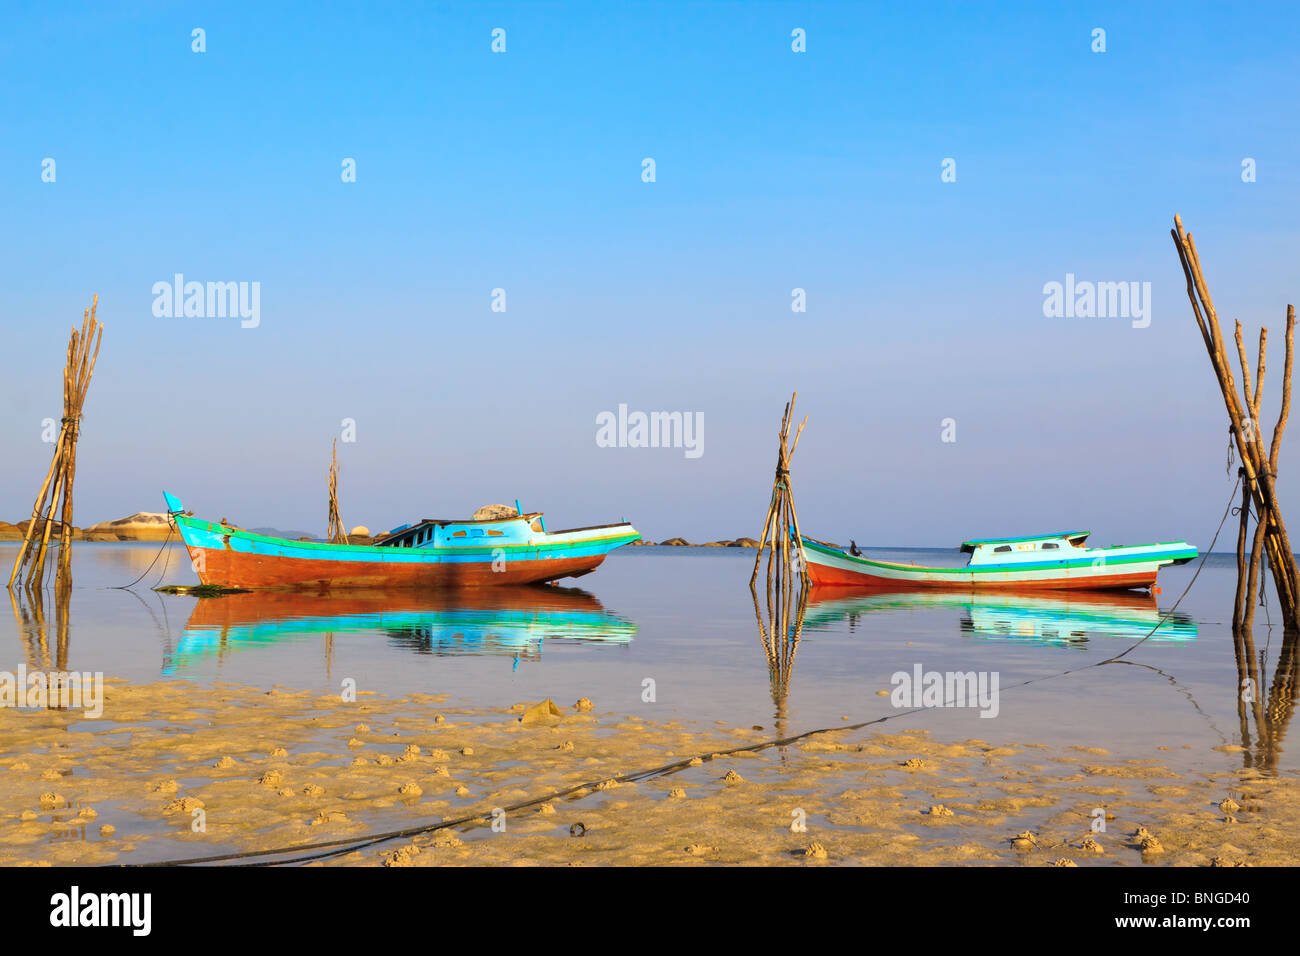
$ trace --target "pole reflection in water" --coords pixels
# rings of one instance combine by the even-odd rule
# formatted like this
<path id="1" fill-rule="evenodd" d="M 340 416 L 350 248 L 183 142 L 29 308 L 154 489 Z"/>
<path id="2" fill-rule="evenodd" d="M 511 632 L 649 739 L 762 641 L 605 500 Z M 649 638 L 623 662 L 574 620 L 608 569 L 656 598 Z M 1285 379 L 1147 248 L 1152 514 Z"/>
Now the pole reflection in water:
<path id="1" fill-rule="evenodd" d="M 41 587 L 24 588 L 21 596 L 16 588 L 8 589 L 18 633 L 22 638 L 29 675 L 40 672 L 45 674 L 45 708 L 52 710 L 68 710 L 68 705 L 63 691 L 69 686 L 65 675 L 68 670 L 70 579 L 64 576 L 61 569 L 54 588 L 54 605 L 55 627 L 54 650 L 52 656 L 44 604 L 45 592 Z M 17 692 L 22 693 L 28 688 L 16 688 Z"/>
<path id="2" fill-rule="evenodd" d="M 770 690 L 773 703 L 775 724 L 779 736 L 785 736 L 788 713 L 788 700 L 794 659 L 801 637 L 808 600 L 808 591 L 799 585 L 793 575 L 785 574 L 774 583 L 770 574 L 767 583 L 767 619 L 763 614 L 756 589 L 751 586 L 755 613 L 761 640 L 768 666 Z"/>
<path id="3" fill-rule="evenodd" d="M 1267 678 L 1267 648 L 1257 653 L 1252 628 L 1243 626 L 1234 629 L 1234 644 L 1237 672 L 1236 699 L 1244 766 L 1270 774 L 1276 773 L 1284 738 L 1295 707 L 1297 676 L 1300 664 L 1297 659 L 1297 643 L 1300 631 L 1285 631 L 1267 696 L 1263 697 L 1263 686 Z M 1252 739 L 1251 724 L 1253 718 L 1255 732 Z"/>
<path id="4" fill-rule="evenodd" d="M 52 656 L 44 604 L 44 593 L 42 589 L 29 589 L 20 594 L 14 589 L 9 589 L 9 595 L 18 633 L 23 640 L 28 667 L 33 669 L 66 671 L 68 666 L 70 588 L 56 587 L 54 591 L 55 633 L 54 651 Z"/>

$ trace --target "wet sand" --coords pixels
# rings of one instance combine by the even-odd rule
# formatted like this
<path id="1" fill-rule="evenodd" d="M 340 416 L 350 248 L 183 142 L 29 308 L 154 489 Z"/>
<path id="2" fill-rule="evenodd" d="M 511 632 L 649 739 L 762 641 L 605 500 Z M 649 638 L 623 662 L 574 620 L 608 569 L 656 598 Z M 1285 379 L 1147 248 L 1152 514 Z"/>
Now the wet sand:
<path id="1" fill-rule="evenodd" d="M 325 865 L 700 865 L 704 864 L 887 865 L 1285 865 L 1300 856 L 1300 805 L 1294 773 L 1272 776 L 1233 766 L 1235 748 L 1220 747 L 1224 770 L 1181 774 L 1167 767 L 1157 741 L 1149 759 L 1118 759 L 1102 749 L 937 739 L 924 729 L 835 730 L 785 746 L 709 756 L 778 738 L 776 729 L 644 720 L 559 701 L 558 714 L 527 701 L 498 709 L 451 707 L 445 694 L 388 698 L 362 692 L 355 703 L 303 691 L 174 682 L 139 684 L 108 681 L 104 717 L 89 721 L 78 711 L 0 709 L 0 865 L 115 864 L 190 858 L 354 837 L 481 814 L 482 822 L 377 844 L 320 861 Z M 705 758 L 674 772 L 619 784 L 616 777 L 695 757 Z M 561 799 L 539 799 L 582 783 L 591 787 Z M 1105 830 L 1093 829 L 1100 807 Z"/>

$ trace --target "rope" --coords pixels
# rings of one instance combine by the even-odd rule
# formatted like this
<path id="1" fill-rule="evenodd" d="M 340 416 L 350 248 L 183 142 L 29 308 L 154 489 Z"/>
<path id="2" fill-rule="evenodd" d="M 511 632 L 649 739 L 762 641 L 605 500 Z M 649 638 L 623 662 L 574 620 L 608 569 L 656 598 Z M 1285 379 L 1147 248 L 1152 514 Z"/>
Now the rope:
<path id="1" fill-rule="evenodd" d="M 1234 485 L 1227 507 L 1213 538 L 1205 551 L 1197 568 L 1187 586 L 1166 614 L 1154 628 L 1122 653 L 1097 663 L 1098 665 L 1118 661 L 1150 638 L 1172 615 L 1196 581 L 1208 558 L 1231 511 L 1237 490 L 1241 482 L 1241 477 L 1240 476 Z"/>
<path id="2" fill-rule="evenodd" d="M 305 863 L 347 854 L 396 839 L 418 836 L 440 830 L 489 821 L 493 818 L 491 813 L 468 815 L 460 818 L 356 837 L 194 858 L 135 864 L 117 864 L 132 867 L 158 867 L 221 863 L 243 866 L 274 866 Z M 706 762 L 744 752 L 750 753 L 790 745 L 814 736 L 836 732 L 855 731 L 902 717 L 927 712 L 937 708 L 917 707 L 853 724 L 813 729 L 796 735 L 693 756 L 657 767 L 579 784 L 499 809 L 507 814 L 597 788 L 601 782 L 611 779 L 619 783 L 634 782 L 678 771 L 690 766 L 696 758 Z M 1146 641 L 1172 616 L 1199 576 L 1228 517 L 1241 480 L 1239 475 L 1217 530 L 1189 583 L 1171 608 L 1149 632 L 1120 654 L 1053 674 L 1028 679 L 1004 689 L 1010 690 L 1088 670 L 1092 668 L 1118 662 Z M 258 859 L 304 852 L 323 851 L 281 860 Z"/>
<path id="3" fill-rule="evenodd" d="M 108 589 L 128 590 L 148 575 L 154 565 L 171 539 L 175 529 L 173 525 L 169 523 L 169 531 L 160 548 L 149 565 L 139 577 L 127 585 L 121 586 L 110 586 Z"/>

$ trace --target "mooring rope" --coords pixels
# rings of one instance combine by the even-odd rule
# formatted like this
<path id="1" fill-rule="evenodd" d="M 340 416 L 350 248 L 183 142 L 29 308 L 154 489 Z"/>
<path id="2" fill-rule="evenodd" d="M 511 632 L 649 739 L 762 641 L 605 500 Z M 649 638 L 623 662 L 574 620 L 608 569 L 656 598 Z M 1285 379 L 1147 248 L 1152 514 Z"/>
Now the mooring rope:
<path id="1" fill-rule="evenodd" d="M 174 527 L 169 521 L 169 529 L 168 534 L 153 559 L 145 570 L 138 578 L 126 585 L 120 586 L 110 586 L 108 589 L 128 590 L 147 576 L 171 540 L 174 531 Z"/>
<path id="2" fill-rule="evenodd" d="M 1164 624 L 1174 612 L 1197 579 L 1207 560 L 1232 510 L 1232 502 L 1236 500 L 1236 493 L 1242 479 L 1239 475 L 1229 499 L 1228 506 L 1212 540 L 1202 556 L 1197 568 L 1187 586 L 1171 608 L 1154 628 L 1122 653 L 1097 663 L 1102 664 L 1118 661 L 1150 638 L 1158 628 Z"/>
<path id="3" fill-rule="evenodd" d="M 156 867 L 224 863 L 241 866 L 279 866 L 305 863 L 347 854 L 390 841 L 493 820 L 493 813 L 479 813 L 448 820 L 355 837 L 202 857 L 144 863 L 105 864 L 134 867 Z M 693 755 L 661 766 L 579 784 L 498 809 L 508 814 L 577 794 L 595 791 L 605 782 L 629 783 L 664 775 L 692 766 L 696 760 L 706 762 L 740 753 L 752 753 L 793 744 L 820 734 L 856 731 L 894 719 L 940 709 L 922 706 L 847 725 L 814 729 L 792 736 Z M 1175 602 L 1154 627 L 1120 654 L 1056 673 L 1027 679 L 1003 689 L 1011 690 L 1118 662 L 1146 641 L 1172 616 L 1199 576 L 1229 516 L 1241 479 L 1239 475 L 1218 528 L 1187 586 Z M 284 860 L 258 859 L 307 852 Z"/>

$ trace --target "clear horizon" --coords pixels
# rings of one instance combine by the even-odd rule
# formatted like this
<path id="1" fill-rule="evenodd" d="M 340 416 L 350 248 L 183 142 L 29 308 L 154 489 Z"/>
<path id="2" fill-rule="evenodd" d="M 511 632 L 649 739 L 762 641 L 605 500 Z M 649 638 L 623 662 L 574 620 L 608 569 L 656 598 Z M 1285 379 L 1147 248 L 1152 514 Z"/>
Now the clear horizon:
<path id="1" fill-rule="evenodd" d="M 629 519 L 649 540 L 758 537 L 769 496 L 782 406 L 797 389 L 796 421 L 809 416 L 791 471 L 802 529 L 816 538 L 889 546 L 955 548 L 962 540 L 1086 527 L 1097 544 L 1182 540 L 1207 548 L 1236 478 L 1225 472 L 1228 422 L 1168 232 L 1177 212 L 1194 235 L 1227 338 L 1240 317 L 1253 365 L 1259 325 L 1270 328 L 1263 425 L 1268 438 L 1279 407 L 1286 305 L 1300 300 L 1295 211 L 1300 192 L 1293 68 L 1300 22 L 1285 4 L 1241 10 L 1205 4 L 1055 8 L 1016 2 L 987 10 L 945 3 L 878 12 L 853 4 L 455 4 L 438 8 L 285 6 L 273 20 L 254 5 L 79 4 L 12 11 L 0 47 L 0 196 L 8 222 L 0 258 L 0 343 L 10 362 L 0 394 L 0 521 L 25 520 L 51 459 L 42 421 L 58 417 L 67 334 L 97 292 L 105 333 L 78 448 L 76 523 L 81 526 L 161 508 L 164 488 L 200 515 L 250 526 L 324 532 L 331 440 L 339 441 L 342 520 L 381 531 L 421 517 L 462 517 L 494 501 L 546 512 L 551 528 Z M 603 447 L 600 418 L 621 408 L 703 422 L 696 447 Z M 180 275 L 188 282 L 257 284 L 256 319 L 189 316 L 157 292 Z M 1137 282 L 1133 316 L 1047 316 L 1045 286 Z M 1278 471 L 1283 513 L 1300 507 L 1289 477 L 1300 464 L 1288 433 Z"/>

